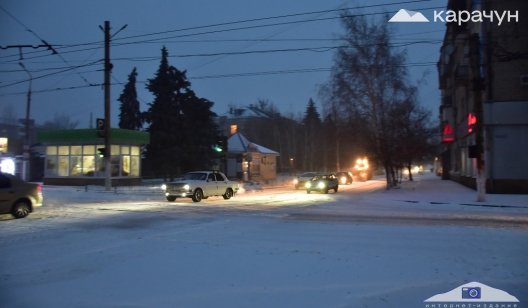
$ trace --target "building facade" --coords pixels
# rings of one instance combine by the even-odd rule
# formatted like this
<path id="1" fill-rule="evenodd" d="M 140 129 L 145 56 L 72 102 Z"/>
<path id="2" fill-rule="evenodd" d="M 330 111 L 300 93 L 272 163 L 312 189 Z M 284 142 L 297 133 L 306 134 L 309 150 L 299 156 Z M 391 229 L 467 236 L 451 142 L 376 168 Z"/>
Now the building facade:
<path id="1" fill-rule="evenodd" d="M 440 118 L 442 125 L 442 164 L 443 178 L 457 181 L 475 188 L 478 169 L 483 170 L 487 193 L 528 193 L 528 14 L 528 1 L 520 0 L 497 1 L 493 0 L 449 0 L 447 10 L 462 11 L 509 12 L 518 14 L 518 18 L 498 24 L 497 20 L 485 19 L 481 22 L 447 23 L 443 44 L 438 64 L 439 82 L 442 95 L 440 110 Z"/>
<path id="2" fill-rule="evenodd" d="M 52 185 L 104 185 L 105 177 L 105 165 L 101 150 L 105 148 L 103 138 L 98 137 L 95 129 L 77 129 L 73 130 L 66 130 L 43 132 L 39 135 L 39 139 L 45 147 L 44 183 Z M 141 183 L 141 147 L 149 142 L 149 133 L 120 129 L 111 129 L 111 145 L 110 149 L 111 175 L 112 185 L 134 185 Z"/>
<path id="3" fill-rule="evenodd" d="M 246 181 L 267 182 L 275 180 L 277 176 L 277 157 L 281 155 L 277 152 L 249 141 L 245 136 L 240 133 L 235 133 L 228 138 L 228 150 L 226 160 L 226 176 L 236 178 Z"/>

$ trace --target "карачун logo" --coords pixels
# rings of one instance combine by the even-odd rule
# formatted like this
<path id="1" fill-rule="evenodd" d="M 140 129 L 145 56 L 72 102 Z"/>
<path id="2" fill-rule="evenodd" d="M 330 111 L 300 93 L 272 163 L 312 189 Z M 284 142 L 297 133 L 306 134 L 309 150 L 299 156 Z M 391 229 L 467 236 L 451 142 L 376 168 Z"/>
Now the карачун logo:
<path id="1" fill-rule="evenodd" d="M 517 298 L 502 290 L 494 288 L 478 282 L 470 282 L 445 293 L 435 295 L 429 298 L 424 301 L 425 308 L 431 308 L 442 307 L 446 304 L 459 304 L 463 303 L 466 308 L 479 307 L 485 307 L 481 304 L 494 304 L 488 307 L 494 307 L 495 304 L 506 304 L 510 307 L 514 308 L 518 307 L 519 300 Z"/>
<path id="2" fill-rule="evenodd" d="M 469 22 L 477 23 L 488 22 L 497 24 L 499 26 L 504 22 L 519 22 L 519 10 L 512 11 L 508 10 L 503 11 L 491 10 L 487 11 L 475 10 L 471 11 L 465 10 L 443 10 L 439 11 L 435 10 L 433 14 L 432 22 L 455 23 L 459 25 Z M 411 23 L 418 22 L 420 23 L 427 22 L 431 21 L 420 12 L 403 9 L 400 9 L 388 22 L 394 23 L 398 22 Z"/>

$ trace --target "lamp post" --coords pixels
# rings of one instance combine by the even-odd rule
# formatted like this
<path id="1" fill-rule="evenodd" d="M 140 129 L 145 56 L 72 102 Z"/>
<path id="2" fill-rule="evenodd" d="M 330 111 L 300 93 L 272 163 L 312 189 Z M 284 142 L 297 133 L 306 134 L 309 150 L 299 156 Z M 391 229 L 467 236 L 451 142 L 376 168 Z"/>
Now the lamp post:
<path id="1" fill-rule="evenodd" d="M 25 124 L 24 122 L 25 128 L 25 140 L 24 144 L 23 163 L 23 180 L 29 180 L 29 175 L 30 175 L 29 171 L 30 169 L 28 161 L 29 161 L 30 153 L 29 149 L 30 147 L 30 112 L 31 104 L 32 82 L 33 77 L 31 73 L 27 69 L 21 61 L 19 64 L 22 68 L 29 76 L 29 84 L 27 96 L 26 109 Z"/>

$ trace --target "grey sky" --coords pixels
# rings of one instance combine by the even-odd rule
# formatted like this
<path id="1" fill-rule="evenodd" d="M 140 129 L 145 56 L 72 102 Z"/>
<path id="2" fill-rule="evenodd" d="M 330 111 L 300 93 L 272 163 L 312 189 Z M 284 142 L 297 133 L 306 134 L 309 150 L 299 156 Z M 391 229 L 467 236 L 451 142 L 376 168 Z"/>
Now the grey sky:
<path id="1" fill-rule="evenodd" d="M 432 8 L 441 9 L 447 4 L 441 0 L 408 3 L 401 1 L 378 0 L 372 1 L 312 0 L 294 1 L 282 0 L 260 1 L 237 0 L 215 1 L 196 0 L 192 1 L 135 1 L 7 0 L 0 0 L 0 4 L 11 16 L 0 10 L 0 45 L 40 45 L 42 39 L 55 47 L 61 55 L 52 55 L 48 50 L 27 48 L 22 49 L 24 59 L 19 60 L 19 49 L 0 50 L 0 112 L 12 108 L 20 119 L 25 113 L 28 74 L 17 63 L 21 61 L 34 77 L 31 116 L 39 123 L 52 119 L 55 114 L 65 114 L 79 122 L 79 127 L 88 127 L 91 114 L 94 119 L 103 115 L 103 89 L 95 85 L 103 82 L 102 62 L 96 62 L 103 58 L 103 33 L 99 27 L 109 20 L 115 34 L 123 25 L 128 26 L 113 37 L 111 56 L 114 66 L 112 83 L 117 83 L 111 89 L 113 126 L 117 125 L 118 98 L 129 73 L 136 66 L 138 70 L 138 91 L 143 111 L 152 98 L 145 88 L 145 81 L 153 77 L 159 65 L 161 49 L 164 45 L 169 49 L 170 64 L 181 70 L 185 70 L 197 95 L 215 102 L 213 109 L 219 115 L 225 114 L 230 104 L 242 106 L 264 99 L 273 102 L 283 114 L 303 113 L 310 96 L 319 104 L 318 85 L 327 82 L 334 52 L 330 47 L 341 44 L 335 39 L 343 32 L 335 11 L 231 24 L 218 27 L 197 28 L 208 25 L 342 8 L 365 7 L 351 12 L 367 14 L 381 18 L 384 11 L 390 17 L 401 8 L 421 11 L 432 16 Z M 420 93 L 421 103 L 436 115 L 440 97 L 436 69 L 436 65 L 445 27 L 442 23 L 408 24 L 389 24 L 395 33 L 393 41 L 407 50 L 411 81 L 421 80 Z M 379 4 L 388 4 L 383 6 L 367 7 Z M 71 66 L 80 66 L 73 71 Z M 192 30 L 175 31 L 188 28 Z"/>

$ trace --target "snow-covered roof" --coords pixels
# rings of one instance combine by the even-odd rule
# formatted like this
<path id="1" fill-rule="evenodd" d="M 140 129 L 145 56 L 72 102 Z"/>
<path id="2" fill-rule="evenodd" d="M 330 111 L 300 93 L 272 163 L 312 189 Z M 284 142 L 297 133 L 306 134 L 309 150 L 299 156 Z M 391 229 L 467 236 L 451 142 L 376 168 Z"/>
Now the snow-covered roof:
<path id="1" fill-rule="evenodd" d="M 237 133 L 233 135 L 228 139 L 228 153 L 237 153 L 256 152 L 264 154 L 268 154 L 279 155 L 279 153 L 267 148 L 251 142 L 243 135 L 241 133 Z"/>
<path id="2" fill-rule="evenodd" d="M 249 106 L 235 108 L 237 107 L 231 107 L 227 115 L 230 118 L 267 118 L 267 119 L 271 118 L 270 114 L 269 113 L 264 111 L 258 107 L 250 104 Z"/>

